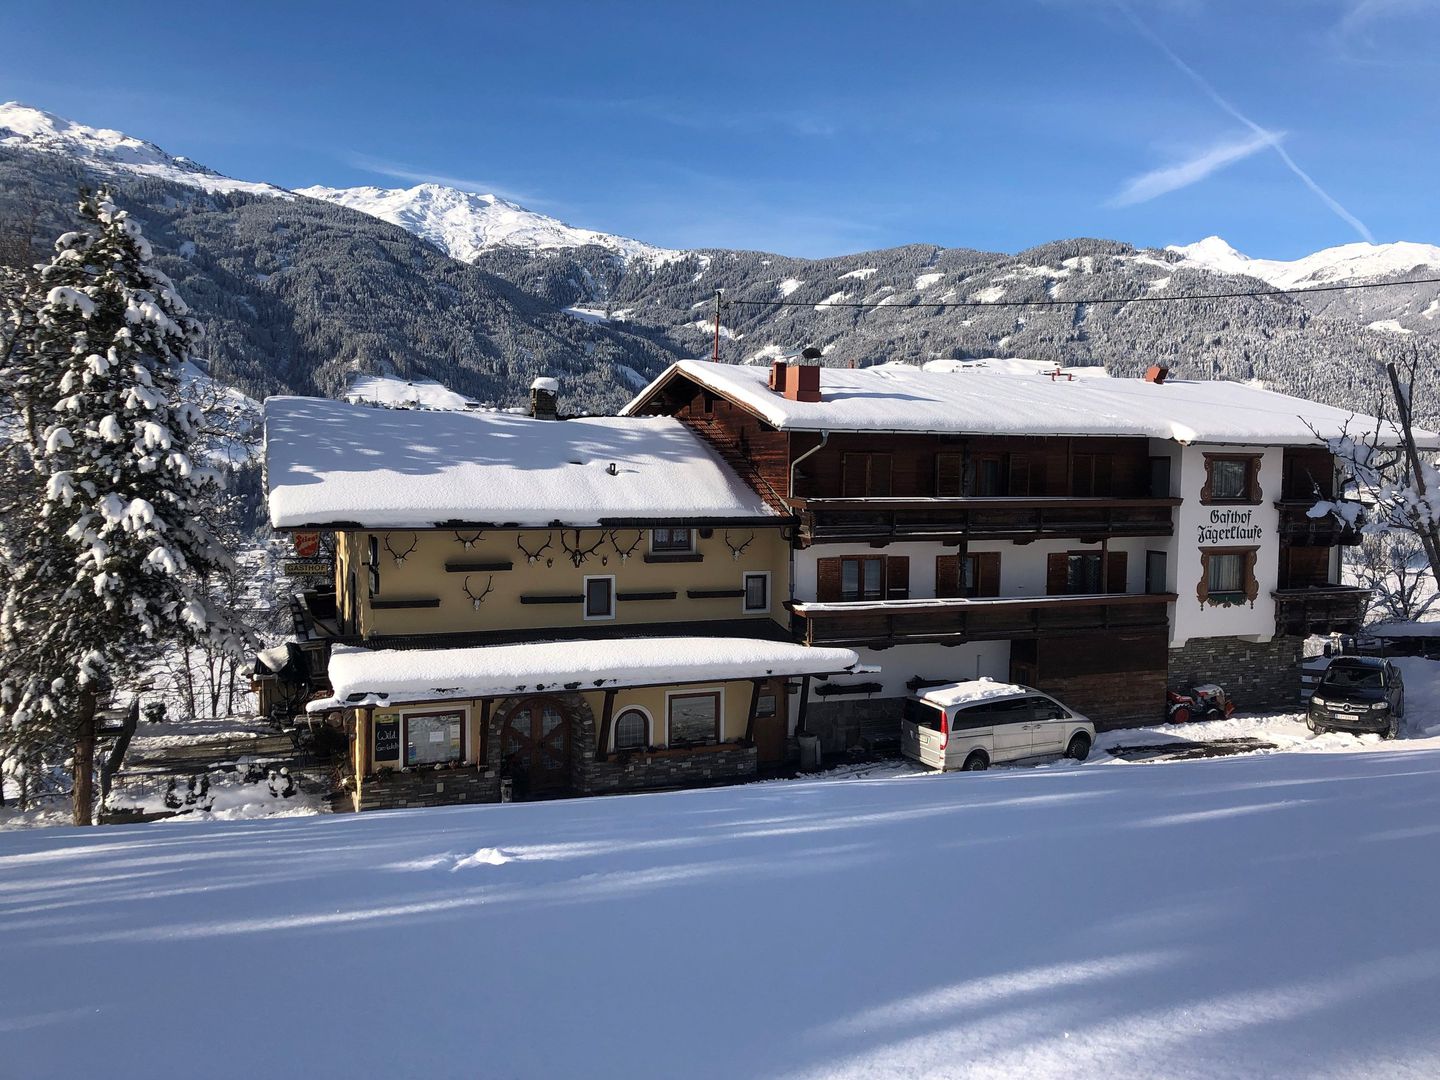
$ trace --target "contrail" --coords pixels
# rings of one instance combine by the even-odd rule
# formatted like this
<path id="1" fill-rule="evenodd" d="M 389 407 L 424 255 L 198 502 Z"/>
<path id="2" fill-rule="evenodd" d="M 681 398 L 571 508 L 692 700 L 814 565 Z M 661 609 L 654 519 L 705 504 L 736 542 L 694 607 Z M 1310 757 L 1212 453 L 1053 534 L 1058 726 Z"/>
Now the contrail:
<path id="1" fill-rule="evenodd" d="M 1140 33 L 1155 46 L 1208 97 L 1220 108 L 1247 127 L 1258 137 L 1267 137 L 1270 133 L 1245 115 L 1218 92 L 1204 77 L 1171 50 L 1162 39 L 1146 25 L 1120 0 L 1115 0 L 1115 5 Z M 1373 235 L 1367 226 L 1322 188 L 1309 174 L 1305 172 L 1278 141 L 1272 141 L 1270 145 L 1289 169 L 1339 217 L 1356 230 L 1365 241 L 1374 243 Z"/>

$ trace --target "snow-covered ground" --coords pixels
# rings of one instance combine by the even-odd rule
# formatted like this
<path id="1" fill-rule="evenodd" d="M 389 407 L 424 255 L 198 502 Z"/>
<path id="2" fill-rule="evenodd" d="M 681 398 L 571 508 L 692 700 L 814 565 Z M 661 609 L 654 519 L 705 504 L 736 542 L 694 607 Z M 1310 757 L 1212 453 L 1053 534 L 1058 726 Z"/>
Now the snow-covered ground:
<path id="1" fill-rule="evenodd" d="M 1440 990 L 1440 922 L 1427 914 L 1440 884 L 1440 739 L 1308 738 L 1296 720 L 1230 720 L 1227 732 L 1290 740 L 1275 752 L 1182 763 L 1127 764 L 1098 748 L 1089 761 L 936 776 L 897 766 L 724 789 L 532 804 L 157 827 L 37 830 L 0 834 L 0 1075 L 150 1077 L 183 1062 L 202 1062 L 207 1077 L 247 1077 L 276 1068 L 311 1076 L 621 1076 L 1430 1077 L 1440 1074 L 1440 1032 L 1431 1006 Z"/>

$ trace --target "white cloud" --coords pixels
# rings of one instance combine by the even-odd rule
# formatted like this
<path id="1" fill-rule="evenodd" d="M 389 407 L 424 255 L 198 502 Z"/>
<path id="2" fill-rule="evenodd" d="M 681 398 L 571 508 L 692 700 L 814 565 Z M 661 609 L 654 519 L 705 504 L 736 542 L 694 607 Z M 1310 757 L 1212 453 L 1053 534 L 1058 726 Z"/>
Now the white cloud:
<path id="1" fill-rule="evenodd" d="M 1278 143 L 1284 134 L 1262 131 L 1228 141 L 1212 147 L 1187 160 L 1168 166 L 1146 172 L 1127 181 L 1120 191 L 1109 201 L 1108 205 L 1119 207 L 1137 204 L 1200 182 L 1220 169 L 1251 156 Z"/>

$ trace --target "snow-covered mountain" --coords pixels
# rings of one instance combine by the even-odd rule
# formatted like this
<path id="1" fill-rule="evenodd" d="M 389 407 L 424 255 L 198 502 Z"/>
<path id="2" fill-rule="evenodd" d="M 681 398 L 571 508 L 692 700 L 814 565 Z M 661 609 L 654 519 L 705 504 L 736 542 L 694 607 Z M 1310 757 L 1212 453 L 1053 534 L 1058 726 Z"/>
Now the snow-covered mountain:
<path id="1" fill-rule="evenodd" d="M 110 129 L 90 127 L 15 101 L 0 104 L 0 147 L 59 155 L 76 161 L 101 174 L 129 173 L 182 184 L 217 193 L 243 192 L 258 195 L 290 197 L 285 190 L 270 184 L 238 180 L 225 176 L 184 157 L 172 156 L 156 145 Z"/>
<path id="2" fill-rule="evenodd" d="M 1324 249 L 1296 260 L 1272 260 L 1251 258 L 1239 252 L 1218 236 L 1211 236 L 1189 245 L 1170 245 L 1166 250 L 1182 256 L 1180 265 L 1227 274 L 1240 274 L 1260 279 L 1278 288 L 1291 289 L 1391 278 L 1402 275 L 1431 276 L 1440 271 L 1440 246 L 1404 241 L 1384 244 L 1358 242 Z"/>
<path id="3" fill-rule="evenodd" d="M 490 194 L 474 193 L 426 182 L 408 189 L 388 189 L 376 187 L 334 188 L 318 186 L 297 189 L 298 194 L 330 202 L 378 217 L 425 239 L 460 261 L 472 262 L 483 252 L 503 247 L 538 252 L 597 246 L 613 252 L 626 262 L 659 265 L 685 257 L 686 252 L 657 247 L 633 239 L 576 227 Z"/>

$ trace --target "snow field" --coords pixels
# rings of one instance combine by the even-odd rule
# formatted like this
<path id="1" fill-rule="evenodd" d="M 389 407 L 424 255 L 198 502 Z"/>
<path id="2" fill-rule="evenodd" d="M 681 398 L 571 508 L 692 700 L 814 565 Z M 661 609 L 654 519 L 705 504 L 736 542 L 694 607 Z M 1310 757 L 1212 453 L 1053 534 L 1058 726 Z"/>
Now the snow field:
<path id="1" fill-rule="evenodd" d="M 213 1077 L 253 1076 L 255 1056 L 230 1050 L 264 1041 L 263 1059 L 312 1076 L 621 1076 L 1432 1077 L 1440 1070 L 1440 1033 L 1426 1005 L 1440 990 L 1440 922 L 1414 915 L 1440 887 L 1440 739 L 1373 745 L 1355 739 L 1329 753 L 1282 753 L 1144 766 L 1105 759 L 985 773 L 814 780 L 668 794 L 159 828 L 58 829 L 0 834 L 0 1019 L 6 1072 L 19 1076 L 152 1076 L 173 1061 L 202 1060 Z"/>

